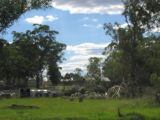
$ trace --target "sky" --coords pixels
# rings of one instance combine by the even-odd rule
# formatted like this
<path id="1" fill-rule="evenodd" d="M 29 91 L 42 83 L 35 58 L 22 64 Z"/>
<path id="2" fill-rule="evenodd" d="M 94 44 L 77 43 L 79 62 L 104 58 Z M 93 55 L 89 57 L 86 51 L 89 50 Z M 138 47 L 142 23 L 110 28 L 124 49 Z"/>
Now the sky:
<path id="1" fill-rule="evenodd" d="M 53 29 L 59 32 L 57 36 L 57 41 L 63 43 L 67 45 L 64 56 L 66 60 L 59 64 L 62 68 L 61 73 L 63 74 L 73 72 L 76 68 L 80 68 L 84 71 L 86 71 L 86 67 L 88 63 L 88 59 L 91 57 L 106 57 L 102 55 L 104 49 L 111 41 L 110 36 L 105 35 L 105 32 L 102 26 L 106 23 L 113 23 L 117 22 L 120 24 L 125 25 L 125 21 L 123 16 L 121 14 L 123 11 L 124 7 L 120 0 L 54 0 L 52 3 L 52 7 L 47 9 L 32 10 L 27 12 L 21 16 L 19 20 L 15 22 L 12 26 L 7 29 L 7 33 L 3 37 L 12 43 L 12 31 L 23 32 L 27 30 L 33 30 L 33 24 L 42 24 L 49 25 Z"/>

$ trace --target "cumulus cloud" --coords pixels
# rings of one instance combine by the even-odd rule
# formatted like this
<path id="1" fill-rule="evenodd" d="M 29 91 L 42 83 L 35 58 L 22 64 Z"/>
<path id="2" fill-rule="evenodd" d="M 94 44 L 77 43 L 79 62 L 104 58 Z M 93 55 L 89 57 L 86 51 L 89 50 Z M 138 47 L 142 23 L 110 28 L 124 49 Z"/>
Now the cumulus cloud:
<path id="1" fill-rule="evenodd" d="M 44 16 L 34 16 L 30 18 L 26 18 L 26 20 L 25 21 L 32 24 L 42 24 L 44 21 Z"/>
<path id="2" fill-rule="evenodd" d="M 47 15 L 46 17 L 47 21 L 54 22 L 52 21 L 58 20 L 58 17 L 56 17 L 51 15 Z"/>
<path id="3" fill-rule="evenodd" d="M 67 47 L 67 51 L 72 51 L 76 54 L 87 55 L 92 53 L 94 49 L 95 50 L 103 50 L 103 48 L 104 48 L 109 44 L 103 44 L 105 43 L 101 44 L 89 43 L 81 43 L 83 44 L 75 45 L 68 45 Z"/>
<path id="4" fill-rule="evenodd" d="M 39 16 L 35 15 L 35 16 L 28 18 L 25 19 L 26 22 L 33 24 L 42 24 L 47 21 L 52 22 L 59 19 L 57 18 L 59 17 L 56 17 L 52 15 L 43 16 Z"/>
<path id="5" fill-rule="evenodd" d="M 86 67 L 88 63 L 88 59 L 91 57 L 97 57 L 104 58 L 103 54 L 102 56 L 102 52 L 103 52 L 105 47 L 108 46 L 108 43 L 97 44 L 95 43 L 81 43 L 83 44 L 75 45 L 68 45 L 66 51 L 70 53 L 73 53 L 73 55 L 69 58 L 68 59 L 65 63 L 60 64 L 60 65 L 62 68 L 62 74 L 64 74 L 68 72 L 73 72 L 76 67 L 81 68 L 84 72 L 86 71 Z"/>
<path id="6" fill-rule="evenodd" d="M 61 10 L 68 11 L 72 14 L 94 14 L 92 13 L 99 14 L 121 14 L 123 12 L 124 8 L 123 4 L 122 4 L 121 0 L 54 0 L 52 4 L 54 8 L 56 8 Z"/>

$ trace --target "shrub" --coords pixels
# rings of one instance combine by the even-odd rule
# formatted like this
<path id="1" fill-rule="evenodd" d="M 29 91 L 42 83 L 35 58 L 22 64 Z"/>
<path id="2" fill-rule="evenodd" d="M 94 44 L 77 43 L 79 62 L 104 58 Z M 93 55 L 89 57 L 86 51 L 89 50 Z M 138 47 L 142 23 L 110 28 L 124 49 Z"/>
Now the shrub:
<path id="1" fill-rule="evenodd" d="M 72 87 L 66 90 L 64 90 L 64 95 L 67 96 L 72 96 L 70 95 L 74 94 L 79 91 L 79 88 L 76 86 L 70 86 Z"/>

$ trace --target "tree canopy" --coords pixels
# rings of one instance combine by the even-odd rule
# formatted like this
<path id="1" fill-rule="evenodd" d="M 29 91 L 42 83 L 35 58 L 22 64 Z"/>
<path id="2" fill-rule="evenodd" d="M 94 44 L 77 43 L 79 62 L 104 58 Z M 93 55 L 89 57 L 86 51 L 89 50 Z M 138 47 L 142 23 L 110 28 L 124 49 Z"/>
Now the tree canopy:
<path id="1" fill-rule="evenodd" d="M 13 32 L 14 37 L 13 39 L 13 43 L 11 44 L 3 45 L 2 50 L 2 54 L 0 55 L 3 55 L 0 63 L 1 66 L 0 71 L 2 71 L 0 76 L 4 75 L 3 76 L 6 80 L 6 84 L 9 85 L 16 85 L 21 83 L 19 81 L 23 82 L 21 84 L 27 83 L 28 79 L 35 78 L 36 78 L 36 87 L 39 88 L 42 82 L 43 78 L 43 72 L 46 68 L 48 71 L 47 75 L 49 76 L 48 79 L 51 80 L 52 84 L 56 84 L 60 79 L 61 76 L 58 65 L 58 62 L 61 62 L 63 54 L 63 52 L 62 52 L 65 48 L 65 44 L 60 43 L 56 41 L 56 37 L 55 37 L 58 32 L 53 30 L 50 30 L 50 27 L 46 25 L 35 25 L 35 28 L 32 30 L 27 30 L 27 31 L 23 33 Z M 18 80 L 17 83 L 13 80 Z"/>
<path id="2" fill-rule="evenodd" d="M 123 13 L 124 16 L 127 24 L 128 24 L 127 27 L 123 28 L 118 23 L 112 24 L 105 24 L 104 28 L 106 32 L 106 34 L 111 36 L 113 40 L 112 41 L 110 45 L 108 46 L 107 50 L 109 49 L 110 50 L 109 55 L 105 61 L 104 66 L 104 70 L 105 76 L 108 76 L 113 82 L 114 80 L 113 84 L 119 84 L 123 82 L 125 82 L 127 85 L 131 96 L 134 97 L 136 93 L 140 93 L 142 86 L 149 85 L 149 80 L 153 73 L 159 73 L 159 66 L 156 62 L 160 60 L 158 56 L 159 52 L 159 38 L 160 38 L 159 34 L 156 34 L 152 32 L 155 28 L 159 27 L 160 19 L 160 8 L 159 6 L 160 2 L 156 0 L 152 1 L 148 0 L 124 0 L 125 9 Z M 139 92 L 136 91 L 138 90 Z"/>
<path id="3" fill-rule="evenodd" d="M 53 0 L 1 0 L 0 3 L 0 33 L 4 32 L 4 30 L 13 24 L 16 19 L 17 21 L 19 17 L 27 11 L 34 9 L 43 8 L 49 7 L 51 5 L 51 1 Z"/>

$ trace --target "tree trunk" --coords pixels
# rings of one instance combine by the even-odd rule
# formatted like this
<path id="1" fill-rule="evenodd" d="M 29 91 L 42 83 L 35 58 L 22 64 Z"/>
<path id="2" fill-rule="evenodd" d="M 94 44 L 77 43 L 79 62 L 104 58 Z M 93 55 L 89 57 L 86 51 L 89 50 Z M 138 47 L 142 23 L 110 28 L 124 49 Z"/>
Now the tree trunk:
<path id="1" fill-rule="evenodd" d="M 36 76 L 36 88 L 39 89 L 40 87 L 40 78 L 38 73 Z"/>
<path id="2" fill-rule="evenodd" d="M 39 89 L 41 87 L 43 79 L 42 72 L 41 71 L 37 73 L 36 76 L 36 88 Z"/>

